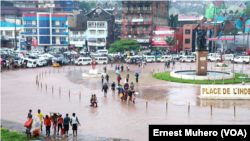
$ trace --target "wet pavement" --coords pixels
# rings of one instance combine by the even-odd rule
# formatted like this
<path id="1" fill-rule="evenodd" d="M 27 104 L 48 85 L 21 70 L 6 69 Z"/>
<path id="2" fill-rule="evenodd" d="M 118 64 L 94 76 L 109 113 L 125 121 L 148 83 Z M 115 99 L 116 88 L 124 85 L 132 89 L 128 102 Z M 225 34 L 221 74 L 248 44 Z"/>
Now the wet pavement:
<path id="1" fill-rule="evenodd" d="M 81 124 L 78 129 L 78 140 L 84 140 L 84 136 L 89 140 L 101 140 L 115 138 L 120 138 L 139 141 L 144 140 L 148 140 L 148 125 L 151 124 L 250 124 L 250 100 L 202 100 L 197 97 L 200 95 L 200 84 L 183 84 L 154 79 L 151 76 L 151 71 L 155 70 L 155 72 L 164 72 L 164 63 L 148 63 L 144 68 L 133 65 L 130 65 L 130 71 L 121 72 L 121 83 L 123 84 L 126 75 L 130 74 L 129 84 L 132 80 L 135 84 L 135 75 L 134 71 L 140 71 L 139 83 L 135 85 L 135 89 L 138 93 L 136 103 L 129 106 L 126 102 L 121 102 L 117 92 L 113 96 L 110 89 L 106 98 L 101 90 L 101 78 L 92 78 L 90 79 L 82 78 L 81 74 L 91 69 L 91 66 L 67 66 L 61 67 L 58 74 L 58 68 L 53 72 L 54 67 L 44 67 L 28 69 L 12 70 L 4 70 L 1 75 L 1 118 L 4 126 L 5 120 L 12 121 L 14 126 L 17 123 L 24 124 L 29 109 L 33 110 L 32 114 L 35 115 L 38 108 L 45 115 L 51 112 L 60 112 L 64 117 L 67 112 L 71 116 L 75 112 Z M 173 70 L 189 70 L 195 69 L 195 63 L 181 63 L 177 62 Z M 112 69 L 108 63 L 107 68 L 110 78 L 109 87 L 113 81 L 117 84 L 114 64 Z M 94 108 L 90 107 L 90 97 L 91 93 L 96 94 L 98 99 L 98 107 Z M 35 81 L 36 74 L 44 72 L 44 75 L 39 80 L 43 85 L 43 89 L 37 87 Z M 242 72 L 250 72 L 250 64 L 245 64 Z M 240 72 L 242 64 L 235 64 L 235 72 Z M 210 108 L 210 102 L 213 102 L 213 114 L 211 117 Z M 104 65 L 98 65 L 99 72 L 103 72 Z M 236 103 L 236 118 L 234 115 L 233 103 Z M 188 102 L 192 103 L 191 104 L 190 114 L 188 114 Z M 208 65 L 209 71 L 214 63 L 209 62 Z M 230 68 L 224 70 L 230 73 L 232 65 L 230 63 Z M 168 110 L 166 113 L 166 99 L 168 99 Z M 146 111 L 146 97 L 148 100 L 148 108 Z M 47 82 L 48 90 L 46 94 L 45 86 Z M 79 91 L 81 91 L 81 100 L 79 100 Z M 165 71 L 172 70 L 172 65 L 170 69 L 165 68 Z M 53 95 L 51 88 L 53 84 L 54 90 Z M 59 87 L 61 87 L 61 95 L 59 95 Z M 19 127 L 18 130 L 24 130 L 24 128 Z M 49 69 L 52 72 L 48 75 Z M 70 98 L 68 92 L 70 88 Z M 46 132 L 44 127 L 43 134 Z M 250 82 L 244 85 L 250 85 Z M 71 129 L 69 133 L 73 133 Z M 72 136 L 68 139 L 72 140 Z M 45 75 L 45 70 L 48 73 Z M 212 70 L 216 69 L 212 67 Z"/>

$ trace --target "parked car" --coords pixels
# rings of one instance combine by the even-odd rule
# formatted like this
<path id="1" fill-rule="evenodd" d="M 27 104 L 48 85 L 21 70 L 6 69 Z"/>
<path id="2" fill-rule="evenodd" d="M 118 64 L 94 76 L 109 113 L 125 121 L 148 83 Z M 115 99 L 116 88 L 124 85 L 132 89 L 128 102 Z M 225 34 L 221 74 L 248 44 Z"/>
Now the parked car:
<path id="1" fill-rule="evenodd" d="M 217 61 L 217 62 L 221 61 L 221 56 L 217 55 L 215 56 L 210 56 L 206 59 L 211 62 L 212 61 Z"/>
<path id="2" fill-rule="evenodd" d="M 92 64 L 92 59 L 89 57 L 82 57 L 78 58 L 77 60 L 75 60 L 74 64 L 79 65 L 88 65 Z"/>
<path id="3" fill-rule="evenodd" d="M 174 60 L 179 60 L 180 58 L 180 56 L 176 54 L 173 54 L 172 57 Z"/>
<path id="4" fill-rule="evenodd" d="M 230 61 L 234 59 L 234 54 L 225 54 L 222 56 L 226 59 L 224 60 L 229 60 Z"/>
<path id="5" fill-rule="evenodd" d="M 161 58 L 157 58 L 157 62 L 165 62 L 169 60 L 171 61 L 172 60 L 172 56 L 168 55 L 163 55 Z"/>
<path id="6" fill-rule="evenodd" d="M 145 56 L 146 62 L 151 62 L 151 63 L 155 62 L 156 58 L 155 56 Z"/>
<path id="7" fill-rule="evenodd" d="M 241 63 L 246 64 L 250 63 L 250 56 L 238 56 L 233 60 L 230 62 L 235 63 Z"/>
<path id="8" fill-rule="evenodd" d="M 179 60 L 182 62 L 195 62 L 195 56 L 184 56 Z"/>
<path id="9" fill-rule="evenodd" d="M 32 67 L 37 67 L 37 60 L 31 59 L 26 59 L 28 60 L 27 67 L 34 68 Z"/>

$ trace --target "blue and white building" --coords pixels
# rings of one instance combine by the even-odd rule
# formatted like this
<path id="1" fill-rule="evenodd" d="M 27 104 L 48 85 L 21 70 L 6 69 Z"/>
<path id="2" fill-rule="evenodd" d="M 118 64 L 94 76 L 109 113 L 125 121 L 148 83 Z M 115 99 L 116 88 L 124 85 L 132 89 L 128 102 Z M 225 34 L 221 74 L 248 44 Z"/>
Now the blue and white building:
<path id="1" fill-rule="evenodd" d="M 42 13 L 37 12 L 36 14 L 23 14 L 24 35 L 26 40 L 26 44 L 31 39 L 37 39 L 38 43 L 37 47 L 33 47 L 31 43 L 31 48 L 44 49 L 63 49 L 61 48 L 67 49 L 68 47 L 68 15 L 64 14 L 52 14 L 48 12 L 40 12 Z"/>

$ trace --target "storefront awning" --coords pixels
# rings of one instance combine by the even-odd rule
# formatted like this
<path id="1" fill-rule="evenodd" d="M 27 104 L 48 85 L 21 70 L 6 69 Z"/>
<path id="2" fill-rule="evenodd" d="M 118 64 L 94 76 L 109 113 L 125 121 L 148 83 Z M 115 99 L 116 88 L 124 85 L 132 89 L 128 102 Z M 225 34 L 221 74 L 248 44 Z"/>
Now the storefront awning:
<path id="1" fill-rule="evenodd" d="M 76 44 L 75 47 L 83 47 L 83 45 L 81 44 Z"/>
<path id="2" fill-rule="evenodd" d="M 88 41 L 91 41 L 96 42 L 97 40 L 97 38 L 88 38 Z"/>

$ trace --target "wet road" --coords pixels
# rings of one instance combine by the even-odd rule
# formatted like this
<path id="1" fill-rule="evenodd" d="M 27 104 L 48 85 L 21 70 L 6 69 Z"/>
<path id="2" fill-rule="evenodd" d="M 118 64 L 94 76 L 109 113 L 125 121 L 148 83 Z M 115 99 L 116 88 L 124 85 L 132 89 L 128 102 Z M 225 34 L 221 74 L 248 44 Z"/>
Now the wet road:
<path id="1" fill-rule="evenodd" d="M 89 70 L 92 66 L 70 66 L 70 71 L 68 66 L 60 68 L 60 72 L 57 68 L 53 74 L 53 67 L 45 67 L 29 69 L 24 69 L 7 71 L 3 71 L 1 75 L 1 118 L 24 124 L 29 109 L 33 109 L 33 115 L 37 114 L 37 109 L 40 109 L 44 115 L 49 114 L 49 112 L 56 112 L 63 113 L 63 118 L 67 112 L 71 116 L 74 111 L 81 122 L 78 133 L 107 137 L 114 137 L 140 141 L 144 140 L 148 140 L 148 125 L 151 124 L 250 124 L 250 100 L 201 100 L 198 98 L 200 91 L 200 84 L 182 84 L 158 80 L 151 77 L 151 72 L 154 68 L 156 72 L 160 72 L 164 71 L 164 63 L 149 63 L 143 68 L 134 65 L 130 65 L 130 72 L 125 71 L 121 73 L 122 81 L 122 85 L 127 74 L 130 74 L 129 82 L 135 82 L 135 78 L 134 71 L 140 71 L 139 83 L 135 85 L 135 91 L 140 92 L 137 96 L 136 103 L 128 106 L 126 102 L 121 102 L 117 94 L 113 95 L 110 89 L 106 98 L 101 90 L 101 78 L 94 78 L 88 79 L 82 78 L 81 74 Z M 174 70 L 195 69 L 195 63 L 176 63 Z M 35 83 L 35 75 L 46 70 L 47 75 L 40 79 L 43 85 L 43 89 L 37 87 Z M 93 108 L 89 106 L 90 97 L 91 93 L 96 94 L 98 99 L 98 108 Z M 109 64 L 107 68 L 110 79 L 109 88 L 111 82 L 115 81 L 117 84 L 114 66 L 111 68 Z M 233 103 L 236 102 L 236 118 L 233 117 Z M 213 116 L 210 115 L 210 102 L 213 102 Z M 243 71 L 250 71 L 250 65 L 244 65 Z M 235 65 L 236 72 L 240 71 L 242 65 Z M 95 67 L 102 73 L 104 65 Z M 188 102 L 192 103 L 190 113 L 188 114 Z M 148 98 L 148 110 L 146 110 L 145 98 Z M 168 110 L 166 113 L 166 99 L 168 99 Z M 48 90 L 46 94 L 45 87 L 46 82 L 48 86 Z M 79 100 L 79 90 L 82 93 L 81 100 Z M 208 63 L 208 69 L 214 64 Z M 59 94 L 59 87 L 61 87 L 61 97 Z M 53 95 L 51 88 L 53 84 L 54 91 Z M 225 71 L 231 71 L 231 69 L 225 69 Z M 50 75 L 47 72 L 51 69 Z M 69 88 L 71 92 L 69 97 Z"/>

